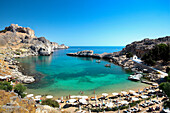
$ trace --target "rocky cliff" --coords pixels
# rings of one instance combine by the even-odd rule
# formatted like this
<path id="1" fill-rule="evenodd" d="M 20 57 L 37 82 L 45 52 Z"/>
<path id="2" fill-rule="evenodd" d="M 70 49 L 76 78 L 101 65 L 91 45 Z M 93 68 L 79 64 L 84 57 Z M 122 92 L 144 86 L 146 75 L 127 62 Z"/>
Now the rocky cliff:
<path id="1" fill-rule="evenodd" d="M 19 54 L 24 52 L 28 54 L 35 55 L 50 55 L 56 49 L 65 49 L 69 47 L 64 45 L 65 44 L 59 45 L 58 43 L 52 42 L 51 42 L 44 37 L 36 37 L 34 32 L 35 31 L 27 27 L 28 28 L 16 25 L 18 24 L 11 24 L 10 26 L 5 28 L 4 30 L 0 31 L 0 47 L 7 48 L 5 47 L 12 48 L 14 50 L 18 50 L 15 53 Z M 24 51 L 21 50 L 25 49 L 24 50 Z"/>
<path id="2" fill-rule="evenodd" d="M 151 39 L 147 38 L 143 40 L 139 41 L 132 42 L 131 44 L 126 45 L 125 49 L 124 47 L 123 50 L 116 54 L 120 55 L 125 54 L 129 52 L 130 52 L 135 55 L 136 55 L 141 58 L 142 56 L 150 50 L 156 45 L 163 43 L 166 44 L 170 43 L 170 36 L 165 36 L 167 37 L 164 37 L 156 39 Z"/>

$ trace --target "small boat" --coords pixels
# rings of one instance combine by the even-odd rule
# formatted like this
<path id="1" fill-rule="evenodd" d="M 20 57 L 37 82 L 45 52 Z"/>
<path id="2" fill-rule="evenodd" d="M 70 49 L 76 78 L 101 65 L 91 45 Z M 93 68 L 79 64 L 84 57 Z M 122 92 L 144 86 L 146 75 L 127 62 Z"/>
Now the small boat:
<path id="1" fill-rule="evenodd" d="M 100 60 L 96 60 L 96 63 L 100 63 L 101 61 Z"/>
<path id="2" fill-rule="evenodd" d="M 135 81 L 140 81 L 140 77 L 135 75 L 131 75 L 127 78 L 130 80 Z"/>
<path id="3" fill-rule="evenodd" d="M 105 67 L 111 67 L 111 64 L 106 64 Z"/>

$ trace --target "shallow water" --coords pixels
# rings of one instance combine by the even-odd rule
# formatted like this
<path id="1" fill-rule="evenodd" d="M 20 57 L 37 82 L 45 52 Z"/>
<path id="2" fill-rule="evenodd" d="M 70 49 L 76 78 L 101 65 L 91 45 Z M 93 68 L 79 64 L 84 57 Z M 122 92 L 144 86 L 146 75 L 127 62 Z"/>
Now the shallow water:
<path id="1" fill-rule="evenodd" d="M 122 90 L 136 89 L 147 86 L 138 82 L 134 82 L 127 80 L 128 77 L 130 73 L 128 73 L 119 66 L 113 64 L 112 63 L 111 68 L 103 66 L 109 62 L 107 61 L 102 60 L 101 63 L 96 63 L 96 59 L 83 57 L 74 57 L 66 56 L 66 53 L 77 52 L 77 51 L 86 50 L 94 50 L 95 53 L 100 53 L 107 52 L 109 53 L 119 51 L 124 47 L 117 47 L 113 46 L 115 47 L 70 47 L 69 49 L 57 50 L 50 56 L 41 56 L 27 57 L 18 59 L 16 60 L 20 61 L 23 66 L 28 73 L 35 76 L 40 79 L 38 82 L 31 84 L 27 85 L 28 89 L 27 90 L 28 93 L 41 94 L 50 94 L 54 96 L 63 96 L 74 95 L 78 95 L 80 91 L 84 91 L 85 96 L 86 95 L 93 95 L 93 94 L 95 90 L 96 94 L 100 94 L 103 92 L 109 93 L 114 92 L 119 92 Z"/>

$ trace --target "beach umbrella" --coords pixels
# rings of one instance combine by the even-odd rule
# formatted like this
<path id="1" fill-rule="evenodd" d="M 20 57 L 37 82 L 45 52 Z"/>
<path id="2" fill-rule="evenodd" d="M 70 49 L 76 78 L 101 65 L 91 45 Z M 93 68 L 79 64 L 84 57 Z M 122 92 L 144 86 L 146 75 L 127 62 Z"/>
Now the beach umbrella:
<path id="1" fill-rule="evenodd" d="M 140 93 L 140 89 L 138 89 L 138 93 Z"/>
<path id="2" fill-rule="evenodd" d="M 138 109 L 139 106 L 137 102 L 136 106 Z"/>
<path id="3" fill-rule="evenodd" d="M 117 109 L 119 107 L 117 102 Z"/>
<path id="4" fill-rule="evenodd" d="M 81 112 L 81 105 L 79 105 L 79 109 Z"/>
<path id="5" fill-rule="evenodd" d="M 102 103 L 99 103 L 99 107 L 100 109 L 102 105 L 100 104 Z"/>
<path id="6" fill-rule="evenodd" d="M 118 108 L 118 113 L 120 113 L 120 110 Z"/>
<path id="7" fill-rule="evenodd" d="M 119 100 L 121 100 L 121 96 L 120 95 Z"/>
<path id="8" fill-rule="evenodd" d="M 59 109 L 61 109 L 61 105 L 59 103 Z"/>
<path id="9" fill-rule="evenodd" d="M 129 102 L 125 101 L 121 101 L 121 104 L 129 104 Z"/>
<path id="10" fill-rule="evenodd" d="M 83 104 L 86 104 L 88 102 L 84 99 L 80 99 L 79 102 Z"/>
<path id="11" fill-rule="evenodd" d="M 71 103 L 73 103 L 77 100 L 75 99 L 70 99 L 68 101 Z"/>
<path id="12" fill-rule="evenodd" d="M 81 96 L 82 99 L 88 99 L 88 96 Z"/>
<path id="13" fill-rule="evenodd" d="M 106 93 L 102 93 L 102 95 L 106 97 L 107 96 L 109 95 Z"/>
<path id="14" fill-rule="evenodd" d="M 148 98 L 148 96 L 144 95 L 142 95 L 141 98 L 144 99 Z"/>
<path id="15" fill-rule="evenodd" d="M 129 92 L 133 94 L 134 93 L 136 92 L 132 90 L 129 90 Z"/>
<path id="16" fill-rule="evenodd" d="M 152 90 L 148 90 L 148 92 L 154 93 L 156 91 Z"/>
<path id="17" fill-rule="evenodd" d="M 154 86 L 158 86 L 158 84 L 156 83 L 151 84 Z"/>
<path id="18" fill-rule="evenodd" d="M 112 93 L 113 96 L 115 96 L 119 95 L 119 93 Z"/>
<path id="19" fill-rule="evenodd" d="M 106 106 L 110 108 L 113 107 L 113 103 L 111 102 L 109 103 L 107 103 Z"/>
<path id="20" fill-rule="evenodd" d="M 139 94 L 135 93 L 132 94 L 135 96 L 139 96 Z"/>
<path id="21" fill-rule="evenodd" d="M 38 99 L 42 97 L 41 95 L 37 95 L 37 96 L 34 97 Z"/>
<path id="22" fill-rule="evenodd" d="M 132 101 L 138 101 L 140 99 L 133 97 L 132 96 Z"/>
<path id="23" fill-rule="evenodd" d="M 131 108 L 130 109 L 130 104 L 129 107 L 129 112 Z"/>
<path id="24" fill-rule="evenodd" d="M 97 100 L 97 95 L 95 93 L 95 100 Z"/>
<path id="25" fill-rule="evenodd" d="M 47 99 L 50 99 L 54 97 L 51 95 L 46 96 Z"/>
<path id="26" fill-rule="evenodd" d="M 98 103 L 97 99 L 95 102 L 96 106 Z"/>
<path id="27" fill-rule="evenodd" d="M 34 94 L 28 94 L 27 97 L 29 98 L 34 96 Z"/>
<path id="28" fill-rule="evenodd" d="M 126 95 L 128 93 L 125 91 L 121 91 L 122 94 Z"/>
<path id="29" fill-rule="evenodd" d="M 145 86 L 144 91 L 146 91 L 146 87 Z"/>
<path id="30" fill-rule="evenodd" d="M 61 100 L 55 100 L 59 103 L 61 103 Z"/>

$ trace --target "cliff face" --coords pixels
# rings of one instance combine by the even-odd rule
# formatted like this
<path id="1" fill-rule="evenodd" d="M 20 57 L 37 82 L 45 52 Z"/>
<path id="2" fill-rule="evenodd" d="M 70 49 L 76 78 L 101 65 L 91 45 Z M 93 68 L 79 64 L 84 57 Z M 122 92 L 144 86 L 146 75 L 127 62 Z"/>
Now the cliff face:
<path id="1" fill-rule="evenodd" d="M 131 53 L 136 55 L 141 58 L 142 56 L 150 50 L 156 45 L 163 43 L 166 44 L 170 43 L 170 36 L 165 36 L 167 37 L 164 37 L 156 39 L 149 39 L 147 38 L 143 40 L 139 41 L 132 42 L 131 44 L 126 45 L 125 49 L 124 47 L 123 49 L 119 54 L 121 55 L 126 53 L 131 52 Z"/>
<path id="2" fill-rule="evenodd" d="M 59 49 L 61 48 L 65 49 L 69 47 L 62 44 L 63 45 L 58 45 L 57 43 L 53 42 L 51 42 L 44 37 L 39 37 L 39 38 L 35 36 L 34 30 L 31 29 L 27 27 L 28 28 L 16 25 L 18 24 L 11 24 L 10 26 L 5 28 L 5 30 L 2 30 L 0 33 L 0 47 L 9 47 L 13 49 L 19 49 L 23 48 L 28 50 L 28 51 L 34 55 L 50 55 L 55 49 Z"/>

